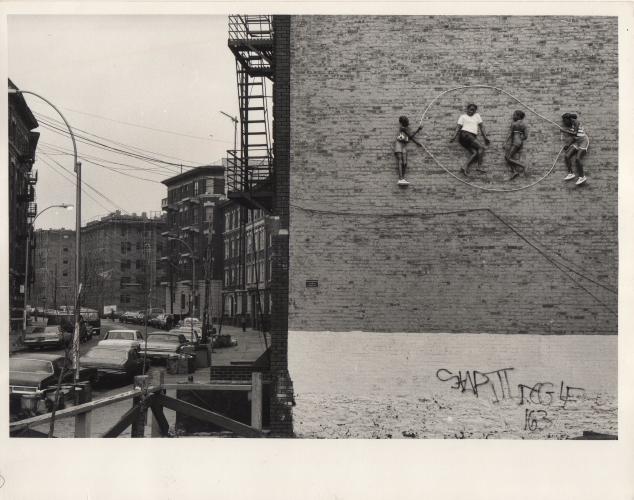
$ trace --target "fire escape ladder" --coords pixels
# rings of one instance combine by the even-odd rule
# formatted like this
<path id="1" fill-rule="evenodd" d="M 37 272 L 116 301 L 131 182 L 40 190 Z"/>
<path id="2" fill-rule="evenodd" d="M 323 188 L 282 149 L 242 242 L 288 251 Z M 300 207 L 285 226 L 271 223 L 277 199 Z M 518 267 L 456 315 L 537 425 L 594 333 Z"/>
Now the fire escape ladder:
<path id="1" fill-rule="evenodd" d="M 227 186 L 229 198 L 234 199 L 246 208 L 271 210 L 273 199 L 273 172 L 272 143 L 268 111 L 270 99 L 270 88 L 273 77 L 273 37 L 271 16 L 234 15 L 229 17 L 229 37 L 228 46 L 235 56 L 239 106 L 240 126 L 240 142 L 239 149 L 228 152 Z"/>

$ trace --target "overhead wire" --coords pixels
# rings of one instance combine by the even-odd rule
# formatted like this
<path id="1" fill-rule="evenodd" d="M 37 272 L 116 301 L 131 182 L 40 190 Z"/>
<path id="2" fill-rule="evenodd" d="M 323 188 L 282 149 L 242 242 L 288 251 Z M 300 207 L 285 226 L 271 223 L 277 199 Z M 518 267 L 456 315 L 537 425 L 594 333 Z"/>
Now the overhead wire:
<path id="1" fill-rule="evenodd" d="M 216 139 L 200 136 L 196 136 L 179 132 L 147 126 L 110 118 L 95 114 L 63 107 L 61 108 L 71 112 L 80 114 L 111 122 L 158 132 L 170 134 L 183 137 L 211 142 L 219 142 L 233 144 L 229 141 L 220 139 Z"/>
<path id="2" fill-rule="evenodd" d="M 200 162 L 182 159 L 178 157 L 161 153 L 118 141 L 94 133 L 74 126 L 73 131 L 79 131 L 90 136 L 106 141 L 119 146 L 144 153 L 148 153 L 152 156 L 158 156 L 177 160 L 185 165 L 185 164 L 189 163 L 195 166 Z M 61 127 L 65 127 L 65 125 L 62 121 L 44 114 L 34 112 L 35 116 L 45 123 L 52 122 L 52 124 Z"/>
<path id="3" fill-rule="evenodd" d="M 56 173 L 68 182 L 75 186 L 77 185 L 72 175 L 64 170 L 59 171 L 57 166 L 51 163 L 44 157 L 38 158 L 47 165 Z M 82 187 L 82 193 L 85 195 L 106 211 L 110 211 L 111 210 L 94 197 L 84 189 Z M 85 184 L 83 180 L 81 184 Z"/>
<path id="4" fill-rule="evenodd" d="M 184 164 L 171 162 L 144 155 L 109 145 L 86 137 L 79 134 L 74 134 L 75 138 L 77 142 L 93 146 L 101 149 L 105 149 L 111 152 L 119 153 L 125 155 L 144 161 L 181 168 Z M 39 122 L 44 127 L 53 132 L 63 136 L 68 137 L 70 134 L 68 130 L 64 128 L 49 124 L 45 122 Z M 195 167 L 187 167 L 191 169 Z"/>
<path id="5" fill-rule="evenodd" d="M 90 189 L 109 203 L 117 209 L 127 213 L 127 211 L 121 207 L 107 196 L 84 180 L 82 180 L 82 191 L 90 198 L 97 203 L 106 210 L 111 210 L 106 207 L 102 205 L 83 189 L 83 185 Z M 76 184 L 75 176 L 68 169 L 53 158 L 48 157 L 48 160 L 54 163 L 71 177 L 73 184 L 77 185 Z M 44 158 L 40 158 L 47 164 L 51 166 Z M 43 156 L 47 156 L 45 152 Z"/>

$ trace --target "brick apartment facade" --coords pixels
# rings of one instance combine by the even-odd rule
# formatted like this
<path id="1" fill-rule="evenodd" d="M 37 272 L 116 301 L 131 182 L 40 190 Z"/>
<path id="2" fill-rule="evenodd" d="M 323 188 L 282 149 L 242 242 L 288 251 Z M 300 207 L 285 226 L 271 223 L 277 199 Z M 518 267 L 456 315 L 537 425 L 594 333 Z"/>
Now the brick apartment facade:
<path id="1" fill-rule="evenodd" d="M 546 17 L 292 16 L 290 32 L 290 301 L 290 329 L 563 334 L 617 334 L 617 285 L 618 98 L 617 17 Z M 400 115 L 407 115 L 415 130 L 427 105 L 448 89 L 477 84 L 495 86 L 522 100 L 524 105 L 491 88 L 465 88 L 445 93 L 428 109 L 419 138 L 445 168 L 456 174 L 467 157 L 459 143 L 448 143 L 466 103 L 476 102 L 492 142 L 483 161 L 489 175 L 473 178 L 475 184 L 496 189 L 527 185 L 546 175 L 537 185 L 515 192 L 482 191 L 455 180 L 420 148 L 411 147 L 408 167 L 409 189 L 398 188 L 393 147 Z M 585 163 L 589 181 L 582 188 L 563 181 L 566 170 L 561 156 L 551 175 L 547 175 L 562 144 L 559 130 L 526 107 L 558 123 L 563 112 L 576 111 L 592 142 Z M 509 183 L 503 148 L 514 109 L 524 109 L 530 133 L 521 158 L 528 164 L 529 176 Z"/>
<path id="2" fill-rule="evenodd" d="M 37 206 L 35 202 L 35 185 L 37 181 L 37 174 L 33 169 L 36 149 L 40 133 L 32 131 L 39 125 L 21 94 L 9 94 L 8 117 L 8 193 L 9 245 L 8 249 L 9 265 L 9 311 L 12 330 L 21 328 L 24 303 L 27 235 L 32 229 L 31 224 L 37 213 Z M 32 255 L 35 248 L 35 241 L 31 238 L 30 259 L 29 268 L 33 265 Z M 9 89 L 17 89 L 16 85 L 10 79 L 8 83 Z M 31 286 L 33 280 L 32 273 L 27 286 Z"/>
<path id="3" fill-rule="evenodd" d="M 34 282 L 30 295 L 30 304 L 40 310 L 51 309 L 56 309 L 61 306 L 72 308 L 74 303 L 75 267 L 75 230 L 62 228 L 45 230 L 39 229 L 35 231 L 36 248 L 34 252 L 33 273 Z"/>
<path id="4" fill-rule="evenodd" d="M 220 165 L 210 165 L 192 169 L 163 181 L 167 189 L 167 198 L 162 200 L 162 206 L 166 219 L 166 225 L 163 237 L 162 267 L 165 278 L 162 282 L 162 289 L 167 313 L 179 315 L 188 315 L 191 307 L 192 281 L 192 256 L 195 261 L 196 287 L 195 303 L 196 315 L 202 319 L 206 313 L 209 321 L 216 321 L 221 315 L 222 265 L 222 237 L 221 230 L 222 218 L 218 205 L 224 197 L 224 167 Z M 168 239 L 169 235 L 181 239 L 184 243 Z M 189 252 L 188 245 L 193 252 L 193 257 Z"/>
<path id="5" fill-rule="evenodd" d="M 227 324 L 242 325 L 242 319 L 249 328 L 259 329 L 263 326 L 267 331 L 270 319 L 270 290 L 272 265 L 271 256 L 271 236 L 265 221 L 264 210 L 247 210 L 242 214 L 243 208 L 235 202 L 229 200 L 220 204 L 223 217 L 223 300 L 224 306 L 223 323 Z M 245 223 L 241 224 L 242 216 Z"/>
<path id="6" fill-rule="evenodd" d="M 116 312 L 146 310 L 146 305 L 152 308 L 165 308 L 164 295 L 160 285 L 164 279 L 161 266 L 156 266 L 164 246 L 161 235 L 165 228 L 165 221 L 161 214 L 124 214 L 117 211 L 97 220 L 89 222 L 82 229 L 82 257 L 81 261 L 82 283 L 82 306 L 95 309 L 103 313 L 105 307 L 116 306 Z"/>

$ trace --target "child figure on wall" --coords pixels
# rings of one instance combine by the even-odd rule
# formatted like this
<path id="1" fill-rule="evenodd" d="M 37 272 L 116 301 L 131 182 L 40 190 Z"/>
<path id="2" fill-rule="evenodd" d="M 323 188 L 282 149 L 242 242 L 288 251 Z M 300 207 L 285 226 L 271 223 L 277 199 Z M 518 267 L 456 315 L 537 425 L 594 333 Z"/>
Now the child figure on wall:
<path id="1" fill-rule="evenodd" d="M 476 170 L 483 173 L 486 173 L 482 166 L 482 162 L 485 149 L 477 140 L 478 132 L 482 135 L 486 145 L 490 144 L 481 116 L 477 112 L 477 105 L 472 103 L 467 106 L 465 114 L 460 115 L 454 135 L 449 141 L 453 143 L 457 137 L 459 142 L 471 155 L 464 166 L 459 169 L 465 177 L 469 177 L 469 166 L 476 160 L 477 164 Z"/>
<path id="2" fill-rule="evenodd" d="M 528 136 L 527 126 L 524 122 L 525 114 L 522 110 L 515 110 L 512 116 L 512 123 L 510 129 L 510 133 L 504 145 L 511 143 L 505 155 L 505 159 L 511 169 L 511 175 L 509 180 L 515 179 L 518 175 L 526 173 L 526 166 L 523 164 L 516 158 L 519 154 Z"/>
<path id="3" fill-rule="evenodd" d="M 585 132 L 581 123 L 575 113 L 564 113 L 562 116 L 562 121 L 565 128 L 563 131 L 567 136 L 567 143 L 564 147 L 565 155 L 565 162 L 567 167 L 568 173 L 564 179 L 567 181 L 575 179 L 575 174 L 573 170 L 573 163 L 576 167 L 578 176 L 575 184 L 580 185 L 586 182 L 587 179 L 584 173 L 582 160 L 587 153 L 589 144 L 589 139 Z"/>
<path id="4" fill-rule="evenodd" d="M 397 162 L 397 169 L 399 178 L 398 185 L 404 187 L 408 186 L 409 182 L 405 178 L 407 166 L 407 159 L 408 153 L 407 148 L 410 141 L 420 146 L 422 145 L 414 139 L 415 135 L 423 128 L 420 125 L 414 133 L 411 132 L 409 125 L 409 119 L 405 116 L 399 116 L 399 131 L 394 144 L 394 152 Z"/>

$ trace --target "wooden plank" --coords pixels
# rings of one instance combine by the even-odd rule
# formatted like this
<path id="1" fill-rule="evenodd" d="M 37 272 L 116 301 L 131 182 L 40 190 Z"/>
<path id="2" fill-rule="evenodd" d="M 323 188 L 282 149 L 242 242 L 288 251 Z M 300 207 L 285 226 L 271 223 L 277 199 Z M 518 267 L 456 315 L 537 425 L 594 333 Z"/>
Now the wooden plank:
<path id="1" fill-rule="evenodd" d="M 212 423 L 233 432 L 242 437 L 262 437 L 263 434 L 249 426 L 214 412 L 207 410 L 195 405 L 161 394 L 156 394 L 154 398 L 158 403 L 167 408 L 180 413 L 199 419 L 203 421 Z"/>
<path id="2" fill-rule="evenodd" d="M 204 391 L 251 391 L 251 384 L 216 384 L 190 383 L 184 384 L 164 384 L 162 389 L 171 390 L 181 390 Z"/>
<path id="3" fill-rule="evenodd" d="M 132 398 L 140 394 L 141 390 L 132 390 L 107 397 L 57 411 L 55 415 L 55 420 L 71 417 L 88 411 L 92 411 L 96 409 L 128 399 Z M 10 432 L 47 423 L 51 421 L 51 413 L 44 414 L 10 423 Z M 161 387 L 152 387 L 150 391 L 158 391 Z"/>
<path id="4" fill-rule="evenodd" d="M 149 402 L 151 406 L 152 421 L 151 426 L 151 437 L 169 436 L 169 425 L 164 415 L 162 406 L 155 401 L 152 395 Z M 159 374 L 159 385 L 164 386 L 164 378 L 165 372 L 161 371 Z M 164 394 L 166 392 L 162 391 L 160 392 Z"/>
<path id="5" fill-rule="evenodd" d="M 142 405 L 143 400 L 147 395 L 147 390 L 149 386 L 149 376 L 147 375 L 134 376 L 134 387 L 139 388 L 142 392 L 142 394 L 133 398 L 133 407 L 137 407 L 141 408 L 136 417 L 132 422 L 131 435 L 132 438 L 143 438 L 144 436 L 145 427 L 147 420 L 147 407 Z"/>
<path id="6" fill-rule="evenodd" d="M 88 411 L 75 416 L 75 427 L 74 438 L 89 438 L 91 434 L 91 418 L 92 412 Z M 92 392 L 90 383 L 86 382 L 80 383 L 81 389 L 78 394 L 79 398 L 78 402 L 82 404 L 90 402 L 92 399 Z"/>
<path id="7" fill-rule="evenodd" d="M 154 395 L 150 400 L 150 406 L 152 413 L 152 437 L 157 437 L 161 436 L 164 437 L 169 435 L 169 425 L 163 411 L 163 407 L 154 399 Z"/>
<path id="8" fill-rule="evenodd" d="M 141 409 L 139 405 L 133 407 L 125 413 L 117 423 L 102 436 L 104 438 L 111 438 L 119 436 L 127 427 L 131 425 L 136 418 Z"/>
<path id="9" fill-rule="evenodd" d="M 252 375 L 251 407 L 251 427 L 259 431 L 263 430 L 262 429 L 262 373 L 258 372 L 253 372 Z"/>

